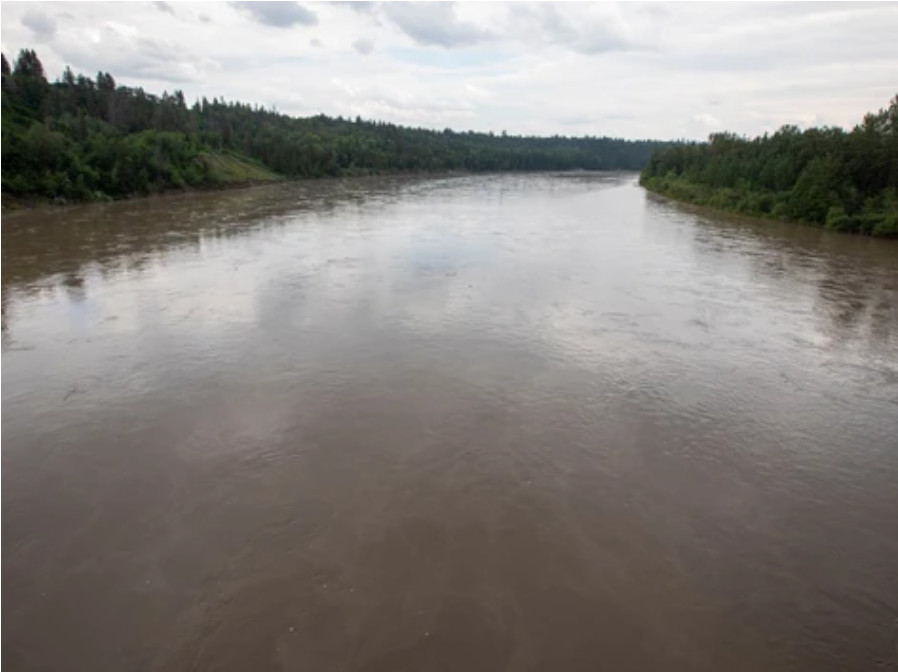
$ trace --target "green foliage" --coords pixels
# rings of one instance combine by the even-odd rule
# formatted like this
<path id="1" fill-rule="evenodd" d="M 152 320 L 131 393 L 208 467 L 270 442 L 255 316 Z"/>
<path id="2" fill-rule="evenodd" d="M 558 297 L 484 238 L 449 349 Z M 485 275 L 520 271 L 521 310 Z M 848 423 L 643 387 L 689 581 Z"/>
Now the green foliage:
<path id="1" fill-rule="evenodd" d="M 863 122 L 847 133 L 840 128 L 812 128 L 803 132 L 793 126 L 784 126 L 777 133 L 749 140 L 730 134 L 713 134 L 707 143 L 677 143 L 660 148 L 653 153 L 641 175 L 641 183 L 647 188 L 680 200 L 747 214 L 801 222 L 837 230 L 881 236 L 898 236 L 898 99 L 896 95 L 888 108 L 866 115 Z"/>
<path id="2" fill-rule="evenodd" d="M 843 207 L 839 206 L 831 206 L 827 213 L 825 221 L 825 228 L 834 230 L 845 231 L 853 230 L 855 224 L 852 218 L 845 211 Z"/>
<path id="3" fill-rule="evenodd" d="M 141 89 L 118 86 L 110 73 L 99 72 L 95 80 L 66 69 L 57 83 L 49 84 L 35 52 L 23 49 L 12 71 L 3 65 L 3 192 L 23 199 L 33 198 L 79 200 L 124 196 L 188 187 L 198 188 L 278 178 L 277 174 L 292 177 L 319 177 L 403 171 L 478 171 L 604 169 L 641 169 L 661 143 L 607 138 L 527 137 L 408 128 L 380 122 L 326 117 L 294 118 L 255 106 L 205 98 L 188 108 L 181 91 L 154 97 Z"/>

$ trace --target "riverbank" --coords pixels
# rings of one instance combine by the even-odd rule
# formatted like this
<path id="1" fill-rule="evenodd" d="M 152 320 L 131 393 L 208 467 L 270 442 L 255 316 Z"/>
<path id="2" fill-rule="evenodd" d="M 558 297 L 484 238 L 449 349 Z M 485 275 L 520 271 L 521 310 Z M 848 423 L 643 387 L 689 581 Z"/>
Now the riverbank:
<path id="1" fill-rule="evenodd" d="M 787 200 L 788 193 L 746 192 L 728 188 L 716 188 L 671 176 L 657 177 L 646 177 L 642 174 L 639 181 L 640 185 L 650 192 L 681 202 L 704 207 L 721 212 L 726 212 L 774 221 L 811 226 L 840 232 L 884 238 L 898 238 L 898 217 L 894 212 L 874 211 L 851 217 L 839 208 L 831 208 L 824 222 L 792 219 L 787 216 L 779 205 Z"/>
<path id="2" fill-rule="evenodd" d="M 412 171 L 377 171 L 359 170 L 338 175 L 315 177 L 290 177 L 278 174 L 244 157 L 217 155 L 209 160 L 216 173 L 215 180 L 206 184 L 171 187 L 114 197 L 99 193 L 96 197 L 79 200 L 60 198 L 22 198 L 6 193 L 2 193 L 2 212 L 10 214 L 28 210 L 64 208 L 94 204 L 120 202 L 181 195 L 193 193 L 223 192 L 260 186 L 282 182 L 304 183 L 322 180 L 353 179 L 372 177 L 406 175 L 410 177 L 426 176 L 436 178 L 466 175 L 471 171 L 444 171 L 434 172 Z"/>
<path id="3" fill-rule="evenodd" d="M 50 198 L 34 196 L 28 197 L 20 197 L 7 193 L 2 193 L 2 212 L 6 213 L 29 209 L 47 207 L 60 207 L 125 200 L 170 194 L 235 189 L 287 180 L 288 178 L 269 169 L 260 163 L 245 156 L 230 152 L 219 152 L 209 151 L 199 155 L 197 159 L 202 165 L 205 181 L 198 184 L 185 184 L 154 189 L 143 192 L 137 192 L 123 196 L 113 197 L 103 192 L 95 192 L 91 197 L 83 199 L 69 199 L 62 197 Z"/>
<path id="4" fill-rule="evenodd" d="M 435 179 L 473 175 L 492 176 L 509 173 L 520 174 L 588 174 L 596 171 L 573 170 L 567 171 L 532 170 L 498 171 L 477 171 L 457 169 L 432 171 L 420 170 L 388 170 L 356 169 L 335 175 L 289 177 L 278 174 L 243 156 L 231 154 L 225 155 L 218 154 L 213 162 L 218 168 L 216 181 L 208 184 L 157 189 L 143 193 L 135 193 L 113 198 L 101 193 L 97 198 L 81 200 L 58 199 L 19 198 L 7 193 L 2 194 L 2 212 L 9 214 L 43 208 L 64 208 L 95 203 L 111 203 L 188 194 L 236 190 L 280 182 L 293 183 L 386 177 L 430 178 Z M 636 171 L 621 170 L 603 172 L 632 173 Z"/>

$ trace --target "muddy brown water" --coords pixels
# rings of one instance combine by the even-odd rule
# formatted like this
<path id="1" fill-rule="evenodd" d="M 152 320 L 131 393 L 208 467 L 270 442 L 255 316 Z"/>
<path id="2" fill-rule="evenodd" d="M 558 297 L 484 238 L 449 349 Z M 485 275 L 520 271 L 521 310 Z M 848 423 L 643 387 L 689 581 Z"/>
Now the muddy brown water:
<path id="1" fill-rule="evenodd" d="M 10 670 L 685 670 L 892 670 L 898 658 L 898 243 L 710 215 L 648 196 L 628 173 L 322 181 L 3 216 L 2 495 L 3 661 Z"/>

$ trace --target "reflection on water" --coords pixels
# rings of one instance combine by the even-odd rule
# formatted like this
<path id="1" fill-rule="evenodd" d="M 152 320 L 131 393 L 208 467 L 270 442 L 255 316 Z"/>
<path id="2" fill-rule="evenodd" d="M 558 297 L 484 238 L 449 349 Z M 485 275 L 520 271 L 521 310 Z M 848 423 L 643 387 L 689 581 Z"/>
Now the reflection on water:
<path id="1" fill-rule="evenodd" d="M 712 214 L 645 196 L 632 175 L 569 174 L 310 182 L 6 216 L 3 229 L 4 661 L 15 669 L 565 669 L 786 670 L 875 669 L 896 665 L 898 453 L 898 244 Z"/>

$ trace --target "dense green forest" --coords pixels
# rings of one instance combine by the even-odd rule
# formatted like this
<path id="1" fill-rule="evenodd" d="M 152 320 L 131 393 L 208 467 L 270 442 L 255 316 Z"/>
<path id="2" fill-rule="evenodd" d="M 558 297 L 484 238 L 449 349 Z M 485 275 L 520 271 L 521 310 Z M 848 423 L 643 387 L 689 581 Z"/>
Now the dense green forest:
<path id="1" fill-rule="evenodd" d="M 199 188 L 285 177 L 316 177 L 404 171 L 487 171 L 591 169 L 641 169 L 660 143 L 606 138 L 529 137 L 407 128 L 382 122 L 327 117 L 295 118 L 248 104 L 203 99 L 189 106 L 180 91 L 155 97 L 140 88 L 120 87 L 109 73 L 99 72 L 94 80 L 66 69 L 58 81 L 50 83 L 34 50 L 22 50 L 13 66 L 2 57 L 2 187 L 5 200 L 98 200 L 189 187 Z"/>
<path id="2" fill-rule="evenodd" d="M 749 139 L 726 133 L 712 135 L 707 143 L 677 143 L 661 148 L 654 153 L 641 174 L 641 183 L 647 188 L 677 199 L 741 213 L 807 223 L 837 230 L 884 236 L 898 236 L 898 99 L 896 95 L 888 108 L 867 115 L 850 133 L 838 128 L 813 128 L 803 131 L 793 126 L 785 126 L 772 135 Z"/>

